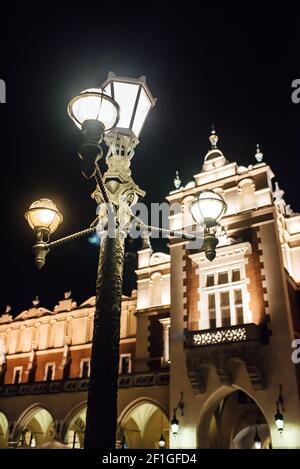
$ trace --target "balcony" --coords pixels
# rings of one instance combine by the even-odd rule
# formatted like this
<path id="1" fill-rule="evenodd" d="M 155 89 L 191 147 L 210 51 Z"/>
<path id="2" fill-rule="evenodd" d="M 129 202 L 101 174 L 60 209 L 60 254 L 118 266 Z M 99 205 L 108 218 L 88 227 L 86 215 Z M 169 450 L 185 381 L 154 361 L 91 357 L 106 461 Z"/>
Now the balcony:
<path id="1" fill-rule="evenodd" d="M 265 327 L 259 326 L 252 323 L 239 325 L 206 330 L 198 331 L 186 331 L 185 336 L 185 348 L 187 367 L 190 380 L 195 393 L 202 393 L 206 392 L 207 381 L 209 368 L 214 368 L 218 375 L 221 384 L 232 384 L 234 364 L 244 364 L 254 389 L 259 390 L 265 387 L 264 379 L 262 353 L 262 347 L 267 343 Z"/>

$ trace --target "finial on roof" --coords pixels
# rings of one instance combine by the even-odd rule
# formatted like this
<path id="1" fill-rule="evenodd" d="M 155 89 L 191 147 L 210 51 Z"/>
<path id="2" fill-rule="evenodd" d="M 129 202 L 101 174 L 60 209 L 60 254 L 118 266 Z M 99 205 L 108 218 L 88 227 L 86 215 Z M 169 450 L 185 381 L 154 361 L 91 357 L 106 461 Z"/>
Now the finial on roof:
<path id="1" fill-rule="evenodd" d="M 72 293 L 70 290 L 69 292 L 65 292 L 64 295 L 64 299 L 70 299 L 72 294 Z"/>
<path id="2" fill-rule="evenodd" d="M 261 152 L 259 144 L 257 144 L 257 147 L 255 157 L 258 163 L 262 162 L 263 158 L 263 153 Z"/>
<path id="3" fill-rule="evenodd" d="M 176 172 L 176 176 L 173 182 L 174 182 L 174 185 L 177 190 L 180 188 L 181 184 L 181 179 L 180 181 L 178 170 Z"/>
<path id="4" fill-rule="evenodd" d="M 9 305 L 7 305 L 5 309 L 5 313 L 7 314 L 11 312 L 11 306 Z"/>
<path id="5" fill-rule="evenodd" d="M 281 189 L 280 188 L 278 182 L 275 182 L 275 189 L 273 193 L 275 198 L 275 203 L 281 203 L 279 202 L 283 201 L 283 195 L 286 193 Z"/>
<path id="6" fill-rule="evenodd" d="M 209 138 L 209 139 L 211 143 L 213 149 L 216 148 L 217 148 L 217 143 L 219 139 L 218 135 L 217 135 L 213 124 L 212 126 L 211 134 Z"/>
<path id="7" fill-rule="evenodd" d="M 32 301 L 33 306 L 36 307 L 39 305 L 39 298 L 37 295 L 36 298 L 33 300 Z"/>

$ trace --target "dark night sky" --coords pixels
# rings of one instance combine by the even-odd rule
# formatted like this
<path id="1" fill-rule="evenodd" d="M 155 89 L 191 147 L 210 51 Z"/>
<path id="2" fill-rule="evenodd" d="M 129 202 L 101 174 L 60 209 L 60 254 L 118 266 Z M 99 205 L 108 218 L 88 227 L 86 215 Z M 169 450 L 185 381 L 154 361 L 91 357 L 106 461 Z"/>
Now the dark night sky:
<path id="1" fill-rule="evenodd" d="M 215 124 L 220 140 L 219 145 L 228 160 L 247 165 L 253 163 L 256 143 L 260 143 L 266 162 L 270 164 L 294 209 L 299 209 L 300 106 L 291 102 L 291 82 L 300 76 L 299 51 L 299 11 L 282 4 L 263 10 L 262 6 L 229 7 L 227 1 L 221 6 L 193 7 L 193 2 L 184 2 L 180 9 L 170 2 L 133 3 L 103 2 L 66 5 L 43 2 L 41 11 L 37 3 L 20 6 L 16 3 L 2 18 L 1 45 L 0 78 L 6 79 L 8 104 L 0 105 L 1 129 L 2 229 L 1 258 L 2 276 L 0 306 L 2 312 L 8 303 L 15 314 L 31 305 L 31 300 L 38 294 L 44 307 L 52 308 L 67 290 L 72 290 L 74 299 L 81 302 L 94 294 L 97 248 L 84 239 L 49 253 L 46 265 L 42 271 L 35 270 L 31 250 L 34 237 L 23 216 L 32 201 L 45 196 L 53 199 L 64 214 L 64 222 L 54 235 L 53 239 L 86 227 L 95 216 L 95 205 L 90 196 L 94 186 L 82 177 L 76 151 L 80 134 L 67 116 L 66 107 L 70 98 L 79 91 L 102 82 L 110 70 L 121 76 L 146 76 L 148 85 L 158 102 L 146 122 L 132 165 L 133 175 L 136 182 L 147 191 L 146 203 L 163 201 L 165 196 L 171 189 L 175 171 L 179 170 L 182 181 L 186 184 L 201 167 L 204 156 L 209 147 L 208 137 L 211 125 Z"/>

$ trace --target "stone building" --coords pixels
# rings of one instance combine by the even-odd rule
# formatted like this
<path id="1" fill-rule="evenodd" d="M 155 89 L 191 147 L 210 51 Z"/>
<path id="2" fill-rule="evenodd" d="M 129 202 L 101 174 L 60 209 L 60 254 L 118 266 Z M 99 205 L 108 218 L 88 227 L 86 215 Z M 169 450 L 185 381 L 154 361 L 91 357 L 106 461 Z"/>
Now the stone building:
<path id="1" fill-rule="evenodd" d="M 137 288 L 130 297 L 123 297 L 122 304 L 118 412 L 118 444 L 132 448 L 157 448 L 161 434 L 170 448 L 252 448 L 257 434 L 263 448 L 300 448 L 300 366 L 292 362 L 292 342 L 300 334 L 299 307 L 300 264 L 300 215 L 292 211 L 283 198 L 284 192 L 273 181 L 274 175 L 270 167 L 262 161 L 262 154 L 258 148 L 255 163 L 245 167 L 228 161 L 217 146 L 217 136 L 213 133 L 212 147 L 205 156 L 202 168 L 184 188 L 177 176 L 176 189 L 166 197 L 170 204 L 179 203 L 182 210 L 171 212 L 169 219 L 170 229 L 188 231 L 194 228 L 189 206 L 201 190 L 208 189 L 221 193 L 229 207 L 217 232 L 219 242 L 215 259 L 210 263 L 202 250 L 192 249 L 188 242 L 181 239 L 170 239 L 169 254 L 153 252 L 149 243 L 138 252 Z M 13 316 L 9 308 L 0 318 L 0 448 L 15 445 L 40 446 L 54 438 L 75 448 L 82 447 L 84 430 L 95 297 L 77 306 L 69 291 L 53 310 L 42 308 L 37 298 L 30 309 Z M 284 420 L 283 431 L 279 433 L 274 418 L 277 408 Z M 171 430 L 170 423 L 174 415 L 180 424 L 176 435 Z"/>

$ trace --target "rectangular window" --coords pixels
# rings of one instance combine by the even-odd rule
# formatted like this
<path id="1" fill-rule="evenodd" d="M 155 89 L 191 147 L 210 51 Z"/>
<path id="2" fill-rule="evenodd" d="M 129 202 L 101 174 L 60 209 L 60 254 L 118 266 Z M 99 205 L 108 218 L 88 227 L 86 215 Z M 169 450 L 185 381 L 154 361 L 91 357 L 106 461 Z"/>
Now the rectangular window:
<path id="1" fill-rule="evenodd" d="M 210 328 L 216 328 L 216 311 L 215 298 L 215 294 L 209 294 L 208 297 L 208 302 L 209 318 Z"/>
<path id="2" fill-rule="evenodd" d="M 119 373 L 122 374 L 126 374 L 131 373 L 131 354 L 121 354 L 120 356 L 119 369 Z"/>
<path id="3" fill-rule="evenodd" d="M 232 282 L 236 282 L 241 280 L 240 269 L 236 269 L 232 271 Z"/>
<path id="4" fill-rule="evenodd" d="M 228 272 L 220 272 L 218 275 L 218 283 L 219 285 L 223 284 L 227 284 L 228 282 Z"/>
<path id="5" fill-rule="evenodd" d="M 230 326 L 231 322 L 230 317 L 230 308 L 229 291 L 225 291 L 227 292 L 221 292 L 220 297 L 221 314 L 222 322 L 222 327 L 226 327 Z"/>
<path id="6" fill-rule="evenodd" d="M 54 379 L 55 369 L 55 364 L 53 363 L 48 363 L 47 365 L 46 363 L 45 372 L 44 381 L 46 381 L 48 382 L 53 380 Z"/>
<path id="7" fill-rule="evenodd" d="M 222 327 L 226 328 L 238 324 L 243 324 L 245 319 L 250 316 L 247 306 L 245 295 L 247 290 L 245 271 L 244 267 L 239 263 L 235 263 L 231 266 L 221 265 L 213 272 L 211 268 L 206 272 L 200 274 L 200 328 L 202 329 Z"/>
<path id="8" fill-rule="evenodd" d="M 242 293 L 242 292 L 241 288 L 237 290 L 234 290 L 234 295 L 235 307 L 237 324 L 240 324 L 244 322 L 243 313 Z"/>
<path id="9" fill-rule="evenodd" d="M 88 379 L 90 375 L 90 359 L 82 359 L 80 365 L 80 377 L 84 379 Z"/>
<path id="10" fill-rule="evenodd" d="M 22 372 L 23 367 L 15 367 L 14 369 L 13 380 L 13 384 L 19 384 L 21 382 Z"/>
<path id="11" fill-rule="evenodd" d="M 214 274 L 211 274 L 207 275 L 206 287 L 209 287 L 214 286 Z"/>

